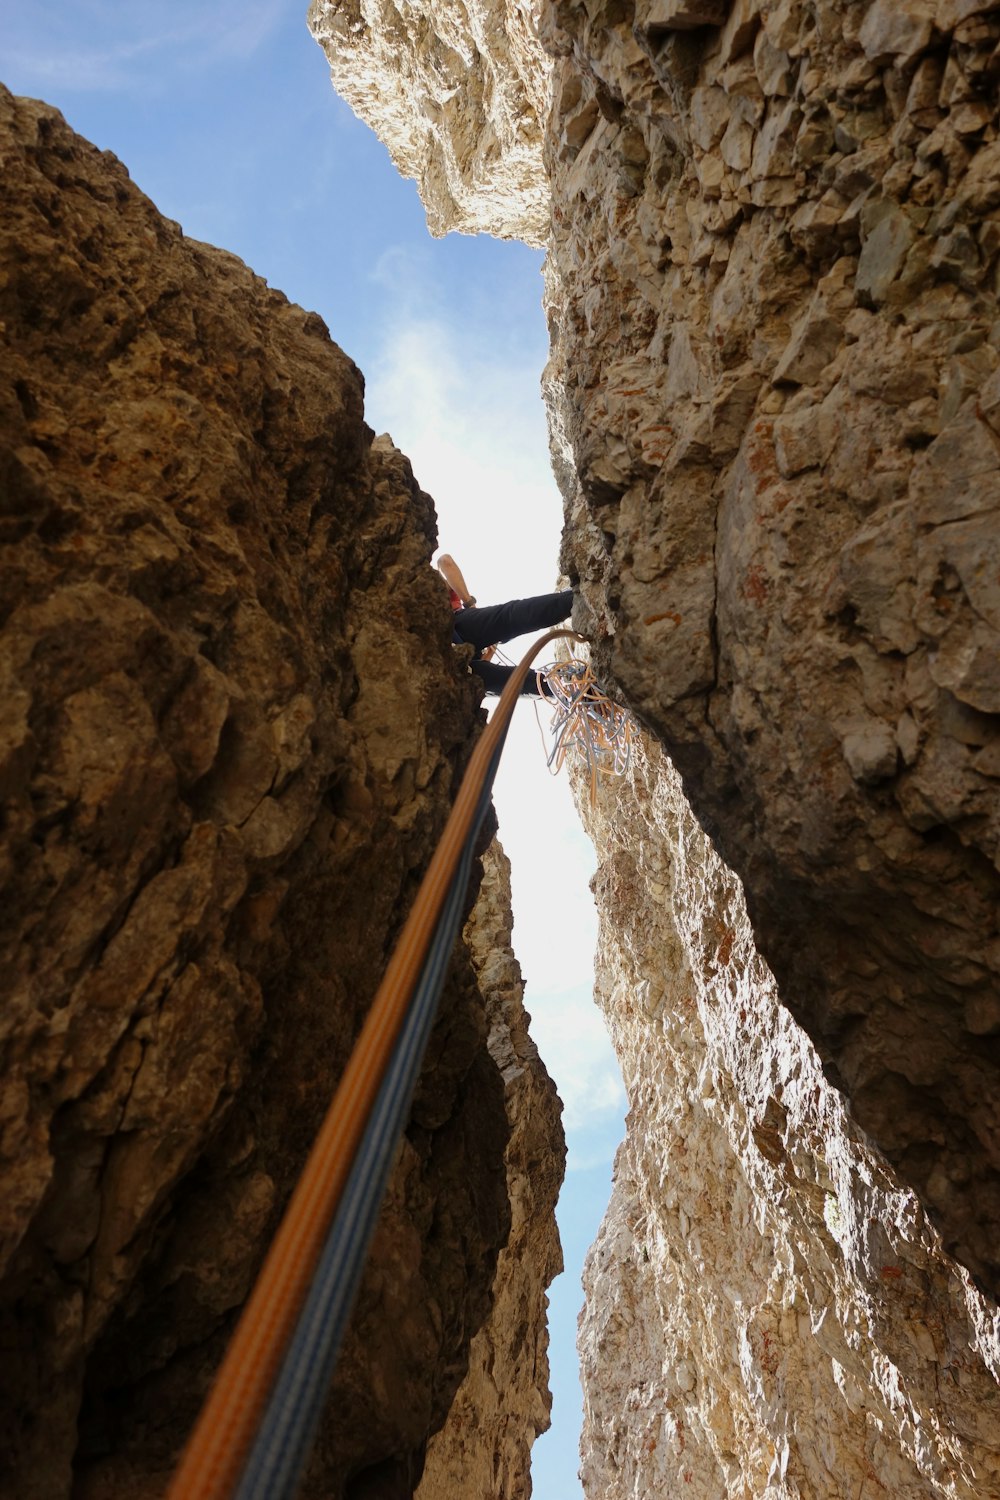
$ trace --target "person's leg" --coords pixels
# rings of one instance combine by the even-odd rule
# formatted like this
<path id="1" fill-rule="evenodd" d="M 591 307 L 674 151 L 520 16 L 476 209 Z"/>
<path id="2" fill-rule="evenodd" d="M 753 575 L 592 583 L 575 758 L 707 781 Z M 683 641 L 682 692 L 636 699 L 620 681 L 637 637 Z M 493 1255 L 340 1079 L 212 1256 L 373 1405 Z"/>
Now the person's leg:
<path id="1" fill-rule="evenodd" d="M 454 629 L 461 639 L 481 649 L 490 645 L 508 641 L 520 635 L 549 628 L 568 618 L 572 610 L 573 598 L 572 589 L 559 592 L 510 601 L 499 605 L 472 608 L 456 611 L 453 618 Z"/>
<path id="2" fill-rule="evenodd" d="M 487 693 L 499 696 L 515 669 L 515 667 L 476 658 L 471 663 L 472 670 L 484 681 Z M 521 696 L 539 696 L 538 680 L 535 670 L 530 669 L 520 691 Z M 543 681 L 541 688 L 542 695 L 552 697 L 551 691 Z"/>

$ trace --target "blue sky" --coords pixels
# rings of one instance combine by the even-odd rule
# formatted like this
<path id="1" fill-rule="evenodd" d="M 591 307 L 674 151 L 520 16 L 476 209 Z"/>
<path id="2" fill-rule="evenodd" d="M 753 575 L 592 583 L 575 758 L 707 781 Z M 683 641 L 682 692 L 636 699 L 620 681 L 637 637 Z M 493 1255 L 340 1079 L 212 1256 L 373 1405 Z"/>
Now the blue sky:
<path id="1" fill-rule="evenodd" d="M 438 505 L 442 545 L 458 557 L 480 602 L 550 589 L 555 582 L 561 512 L 551 473 L 538 382 L 547 351 L 541 304 L 541 255 L 519 244 L 458 236 L 431 240 L 414 184 L 399 179 L 384 148 L 333 93 L 324 57 L 305 29 L 306 0 L 62 0 L 46 4 L 0 0 L 0 78 L 10 89 L 55 103 L 79 133 L 120 157 L 141 189 L 190 235 L 231 250 L 296 302 L 321 312 L 334 338 L 366 373 L 368 420 L 377 431 L 389 431 Z M 608 1202 L 611 1157 L 622 1132 L 625 1094 L 599 1017 L 590 998 L 596 924 L 587 883 L 595 858 L 573 811 L 565 779 L 549 779 L 534 709 L 520 704 L 495 792 L 502 837 L 513 867 L 516 950 L 525 973 L 534 1035 L 565 1100 L 571 1165 L 559 1211 L 567 1269 L 552 1290 L 553 1431 L 536 1444 L 533 1466 L 535 1500 L 576 1500 L 580 1399 L 574 1347 L 582 1260 Z"/>

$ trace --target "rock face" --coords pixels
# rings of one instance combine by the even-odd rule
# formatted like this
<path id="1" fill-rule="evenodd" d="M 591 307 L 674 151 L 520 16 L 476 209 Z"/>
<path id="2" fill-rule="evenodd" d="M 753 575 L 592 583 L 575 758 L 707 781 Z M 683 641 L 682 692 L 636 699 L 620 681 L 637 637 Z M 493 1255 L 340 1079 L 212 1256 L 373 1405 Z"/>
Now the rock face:
<path id="1" fill-rule="evenodd" d="M 1000 1012 L 997 1008 L 1000 791 L 1000 323 L 997 305 L 1000 181 L 996 80 L 1000 19 L 993 5 L 736 0 L 721 4 L 627 4 L 543 8 L 543 41 L 558 58 L 546 159 L 552 187 L 552 383 L 578 475 L 564 559 L 589 600 L 600 668 L 671 750 L 697 815 L 743 880 L 760 947 L 862 1124 L 920 1193 L 953 1252 L 995 1291 L 1000 1281 Z"/>
<path id="2" fill-rule="evenodd" d="M 719 1495 L 998 1494 L 996 1316 L 951 1255 L 994 1297 L 1000 1287 L 1000 786 L 1000 128 L 1000 7 L 992 0 L 540 0 L 537 32 L 553 66 L 544 158 L 536 167 L 550 194 L 548 307 L 553 350 L 547 376 L 556 464 L 568 506 L 564 553 L 601 674 L 669 750 L 698 821 L 743 881 L 752 927 L 779 988 L 751 949 L 733 884 L 682 813 L 672 772 L 644 767 L 628 790 L 638 808 L 607 811 L 598 827 L 606 927 L 604 994 L 631 1081 L 634 1111 L 610 1220 L 592 1256 L 584 1351 L 589 1370 L 588 1492 L 602 1497 L 695 1491 Z M 400 128 L 396 104 L 454 23 L 443 8 L 402 60 L 387 57 L 367 116 L 391 146 Z M 477 156 L 462 130 L 439 148 L 472 184 Z M 484 184 L 481 214 L 505 232 L 503 196 Z M 434 169 L 411 155 L 426 201 L 435 201 Z"/>
<path id="3" fill-rule="evenodd" d="M 548 193 L 538 168 L 549 101 L 549 66 L 537 44 L 530 0 L 503 0 L 498 4 L 467 4 L 462 0 L 420 0 L 400 8 L 388 0 L 311 0 L 308 24 L 328 59 L 335 88 L 358 116 L 381 135 L 400 174 L 417 179 L 432 234 L 442 235 L 451 230 L 519 238 L 534 246 L 544 243 L 548 228 Z"/>
<path id="4" fill-rule="evenodd" d="M 586 1304 L 579 1339 L 585 1397 L 583 1482 L 587 1495 L 609 1500 L 682 1494 L 696 1500 L 889 1495 L 905 1500 L 993 1498 L 1000 1492 L 1000 1314 L 943 1249 L 917 1198 L 871 1146 L 824 1075 L 814 1048 L 780 1003 L 774 979 L 756 952 L 741 890 L 691 816 L 677 774 L 656 745 L 642 739 L 626 781 L 601 783 L 597 807 L 589 806 L 589 781 L 578 800 L 600 861 L 594 884 L 601 918 L 596 991 L 618 1053 L 630 1101 L 626 1139 L 617 1156 L 612 1200 L 585 1270 Z"/>
<path id="5" fill-rule="evenodd" d="M 551 1402 L 548 1386 L 546 1287 L 564 1267 L 554 1214 L 565 1162 L 559 1098 L 528 1033 L 520 971 L 510 946 L 510 864 L 496 842 L 484 861 L 484 878 L 466 938 L 488 1008 L 490 1053 L 502 1073 L 511 1134 L 505 1156 L 511 1213 L 510 1236 L 498 1260 L 491 1313 L 471 1345 L 468 1373 L 454 1400 L 445 1426 L 431 1441 L 417 1500 L 528 1500 L 531 1494 L 530 1451 L 534 1438 L 549 1429 Z"/>
<path id="6" fill-rule="evenodd" d="M 923 1197 L 952 1250 L 990 1288 L 1000 1285 L 1000 1047 L 998 898 L 1000 727 L 1000 318 L 1000 141 L 997 117 L 1000 16 L 988 0 L 644 0 L 584 5 L 542 0 L 536 27 L 553 66 L 544 158 L 534 169 L 551 196 L 548 278 L 553 353 L 548 376 L 556 459 L 569 509 L 563 563 L 583 594 L 600 670 L 671 750 L 697 815 L 744 882 L 753 925 L 787 1003 L 804 1022 L 861 1123 Z M 370 34 L 349 8 L 326 4 L 312 15 L 339 37 L 335 77 L 350 97 L 350 69 L 368 77 L 366 115 L 421 186 L 436 230 L 473 224 L 466 202 L 445 218 L 439 156 L 494 232 L 521 233 L 517 213 L 505 219 L 504 171 L 481 174 L 475 140 L 500 142 L 499 109 L 474 136 L 468 124 L 484 106 L 480 57 L 465 80 L 449 73 L 449 111 L 434 115 L 435 152 L 411 150 L 417 120 L 431 115 L 440 49 L 453 45 L 466 13 L 435 6 L 374 63 Z M 475 9 L 464 22 L 466 42 L 488 36 L 511 87 L 543 64 L 508 63 L 500 13 Z"/>
<path id="7" fill-rule="evenodd" d="M 364 427 L 361 377 L 316 316 L 291 305 L 230 255 L 190 241 L 140 194 L 118 162 L 76 138 L 53 109 L 0 92 L 1 535 L 0 752 L 3 966 L 0 1259 L 0 1492 L 26 1500 L 159 1495 L 337 1078 L 439 830 L 478 725 L 472 680 L 452 659 L 447 597 L 430 567 L 434 510 L 399 453 Z M 337 1422 L 323 1430 L 304 1493 L 320 1496 L 409 1494 L 466 1367 L 468 1344 L 489 1309 L 494 1263 L 510 1226 L 505 1160 L 510 1043 L 498 1068 L 485 1047 L 490 1026 L 467 944 L 458 950 L 336 1383 Z M 508 974 L 495 1005 L 510 1012 Z"/>

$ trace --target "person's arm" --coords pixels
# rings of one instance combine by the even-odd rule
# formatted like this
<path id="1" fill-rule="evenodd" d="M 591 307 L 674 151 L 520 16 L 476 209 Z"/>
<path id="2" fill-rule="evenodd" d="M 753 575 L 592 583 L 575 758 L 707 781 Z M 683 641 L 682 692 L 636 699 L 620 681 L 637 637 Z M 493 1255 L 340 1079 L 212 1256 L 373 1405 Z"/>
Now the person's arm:
<path id="1" fill-rule="evenodd" d="M 442 554 L 437 561 L 437 566 L 447 582 L 455 591 L 465 607 L 473 607 L 476 601 L 469 591 L 463 575 L 457 564 L 449 554 Z"/>

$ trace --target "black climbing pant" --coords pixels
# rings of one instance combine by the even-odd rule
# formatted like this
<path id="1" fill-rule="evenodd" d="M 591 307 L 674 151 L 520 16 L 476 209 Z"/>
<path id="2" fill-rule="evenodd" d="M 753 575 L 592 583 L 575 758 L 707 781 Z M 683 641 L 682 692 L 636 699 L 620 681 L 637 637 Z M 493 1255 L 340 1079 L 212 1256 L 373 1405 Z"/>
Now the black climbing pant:
<path id="1" fill-rule="evenodd" d="M 573 602 L 572 589 L 511 601 L 498 605 L 455 610 L 453 618 L 453 637 L 456 642 L 472 644 L 480 651 L 490 645 L 506 642 L 518 636 L 552 627 L 569 617 Z M 472 663 L 472 668 L 484 681 L 487 693 L 500 694 L 514 668 L 481 659 L 477 656 Z M 537 677 L 530 671 L 521 694 L 538 694 Z"/>

